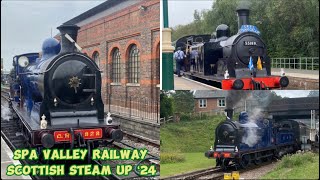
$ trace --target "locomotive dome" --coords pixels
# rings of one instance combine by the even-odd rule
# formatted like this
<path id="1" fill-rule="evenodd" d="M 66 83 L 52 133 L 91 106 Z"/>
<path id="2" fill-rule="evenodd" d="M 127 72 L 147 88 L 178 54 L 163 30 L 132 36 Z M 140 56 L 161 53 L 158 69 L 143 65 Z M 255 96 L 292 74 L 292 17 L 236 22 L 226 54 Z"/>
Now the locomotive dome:
<path id="1" fill-rule="evenodd" d="M 220 25 L 216 28 L 216 38 L 225 37 L 230 37 L 230 29 L 228 25 L 222 24 Z"/>
<path id="2" fill-rule="evenodd" d="M 53 38 L 49 38 L 45 40 L 42 45 L 42 59 L 46 59 L 50 58 L 53 55 L 55 55 L 59 53 L 61 49 L 61 47 L 60 43 L 57 39 Z"/>

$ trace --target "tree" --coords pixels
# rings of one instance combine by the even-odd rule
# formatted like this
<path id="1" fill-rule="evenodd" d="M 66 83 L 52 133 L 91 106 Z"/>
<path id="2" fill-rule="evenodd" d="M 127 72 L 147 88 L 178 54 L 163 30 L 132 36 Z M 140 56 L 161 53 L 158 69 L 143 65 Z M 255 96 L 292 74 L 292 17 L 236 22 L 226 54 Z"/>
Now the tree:
<path id="1" fill-rule="evenodd" d="M 168 118 L 168 117 L 173 115 L 173 107 L 172 98 L 168 96 L 171 94 L 165 91 L 161 91 L 160 96 L 160 117 L 163 118 Z"/>
<path id="2" fill-rule="evenodd" d="M 175 112 L 184 113 L 188 113 L 193 112 L 194 108 L 194 101 L 193 92 L 191 91 L 174 91 L 176 92 L 172 94 L 173 102 L 173 111 Z"/>
<path id="3" fill-rule="evenodd" d="M 290 0 L 247 0 L 250 9 L 250 24 L 257 26 L 261 32 L 261 36 L 267 46 L 268 53 L 270 57 L 319 57 L 319 0 Z M 238 30 L 236 10 L 239 5 L 245 1 L 242 0 L 215 0 L 211 9 L 200 13 L 195 10 L 194 17 L 194 21 L 186 25 L 178 26 L 173 28 L 172 38 L 175 40 L 181 37 L 196 34 L 212 34 L 217 26 L 220 24 L 227 24 L 230 28 L 232 34 L 236 34 Z"/>

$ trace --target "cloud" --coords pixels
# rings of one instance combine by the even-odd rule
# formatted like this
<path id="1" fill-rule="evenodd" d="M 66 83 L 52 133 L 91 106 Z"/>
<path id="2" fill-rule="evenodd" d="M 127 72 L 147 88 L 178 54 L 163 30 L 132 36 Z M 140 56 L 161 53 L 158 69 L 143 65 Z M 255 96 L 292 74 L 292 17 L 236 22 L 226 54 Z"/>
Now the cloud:
<path id="1" fill-rule="evenodd" d="M 7 0 L 1 2 L 1 55 L 4 60 L 4 69 L 9 71 L 12 67 L 12 59 L 15 55 L 24 53 L 35 52 L 40 52 L 41 50 L 42 42 L 47 38 L 51 36 L 51 28 L 53 37 L 58 31 L 56 27 L 78 15 L 102 3 L 104 1 L 30 1 L 23 1 Z"/>
<path id="2" fill-rule="evenodd" d="M 195 10 L 197 10 L 200 12 L 205 9 L 211 9 L 211 8 L 213 4 L 213 0 L 199 0 L 195 1 L 185 0 L 169 0 L 168 3 L 168 9 L 169 25 L 170 27 L 174 27 L 178 25 L 184 25 L 189 23 L 193 21 L 194 17 L 193 16 Z"/>

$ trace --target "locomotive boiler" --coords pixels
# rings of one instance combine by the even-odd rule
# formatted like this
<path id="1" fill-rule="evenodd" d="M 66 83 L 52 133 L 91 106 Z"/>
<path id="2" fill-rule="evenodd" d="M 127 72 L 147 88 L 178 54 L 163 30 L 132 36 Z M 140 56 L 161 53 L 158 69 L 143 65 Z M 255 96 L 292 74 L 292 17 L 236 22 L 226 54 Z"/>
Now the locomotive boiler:
<path id="1" fill-rule="evenodd" d="M 232 120 L 232 110 L 227 110 L 227 119 L 218 125 L 215 132 L 215 140 L 213 148 L 205 153 L 206 158 L 216 158 L 216 165 L 221 167 L 225 170 L 230 167 L 233 166 L 244 168 L 253 163 L 257 165 L 264 161 L 272 160 L 274 158 L 281 158 L 284 154 L 293 153 L 301 149 L 301 143 L 300 138 L 302 135 L 300 130 L 301 128 L 299 123 L 293 120 L 285 120 L 273 121 L 275 120 L 256 116 L 254 117 L 249 116 L 247 112 L 241 112 L 237 121 Z"/>
<path id="2" fill-rule="evenodd" d="M 93 60 L 86 55 L 78 51 L 75 42 L 80 27 L 73 25 L 64 24 L 56 28 L 60 30 L 61 42 L 53 38 L 46 39 L 42 46 L 42 52 L 41 56 L 37 53 L 31 53 L 18 55 L 13 58 L 13 62 L 15 73 L 15 77 L 14 82 L 11 86 L 12 107 L 21 120 L 21 125 L 23 134 L 28 141 L 31 147 L 39 147 L 52 148 L 53 146 L 92 147 L 99 141 L 111 142 L 116 141 L 121 141 L 123 136 L 120 126 L 105 120 L 104 115 L 104 105 L 101 98 L 101 74 L 100 70 Z"/>
<path id="3" fill-rule="evenodd" d="M 194 68 L 190 68 L 190 72 L 185 73 L 193 78 L 198 78 L 215 82 L 219 84 L 218 87 L 227 90 L 269 89 L 282 88 L 287 87 L 289 83 L 287 76 L 271 76 L 271 61 L 267 54 L 267 47 L 260 35 L 260 32 L 256 26 L 250 25 L 249 18 L 249 8 L 245 7 L 237 8 L 238 20 L 238 33 L 232 36 L 230 34 L 230 30 L 229 26 L 222 24 L 217 27 L 215 36 L 208 40 L 208 35 L 201 35 L 185 37 L 178 40 L 177 41 L 176 47 L 181 47 L 187 53 L 187 62 L 191 61 L 190 57 L 192 52 L 196 51 L 196 57 L 193 64 Z M 187 63 L 185 65 L 188 72 L 189 66 Z M 200 36 L 203 41 L 197 40 Z M 180 42 L 184 40 L 184 44 Z"/>

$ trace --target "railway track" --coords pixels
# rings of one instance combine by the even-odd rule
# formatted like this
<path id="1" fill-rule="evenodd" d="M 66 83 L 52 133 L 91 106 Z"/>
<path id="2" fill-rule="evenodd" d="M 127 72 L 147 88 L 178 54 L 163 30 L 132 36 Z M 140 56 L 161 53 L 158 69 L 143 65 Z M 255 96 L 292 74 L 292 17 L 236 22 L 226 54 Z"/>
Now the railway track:
<path id="1" fill-rule="evenodd" d="M 186 180 L 191 180 L 200 178 L 206 176 L 212 175 L 211 179 L 223 179 L 223 173 L 221 168 L 215 167 L 217 168 L 211 168 L 195 171 L 188 173 L 178 175 L 164 178 L 161 179 L 166 180 L 177 179 Z"/>
<path id="2" fill-rule="evenodd" d="M 19 133 L 20 129 L 18 125 L 18 118 L 14 118 L 11 116 L 10 118 L 4 119 L 1 116 L 1 135 L 4 140 L 8 145 L 10 149 L 14 152 L 16 149 L 28 147 L 24 138 L 21 133 Z M 107 176 L 98 176 L 70 177 L 65 176 L 61 177 L 41 176 L 29 176 L 35 180 L 46 180 L 51 179 L 49 180 L 68 179 L 97 179 L 112 180 L 129 179 L 133 178 L 138 179 L 151 179 L 147 177 L 141 178 L 133 172 L 128 176 L 118 176 L 114 174 Z M 1 104 L 2 108 L 9 108 L 9 96 L 8 89 L 1 87 L 1 99 L 3 100 Z M 92 160 L 91 163 L 93 165 L 97 165 L 102 166 L 106 164 L 110 165 L 112 172 L 115 172 L 116 165 L 120 163 L 117 161 L 102 161 Z M 148 154 L 146 161 L 142 164 L 156 164 L 159 173 L 160 167 L 160 162 L 152 159 L 160 159 L 156 155 Z M 125 143 L 118 143 L 111 146 L 118 149 L 124 149 L 122 148 L 131 149 L 136 148 Z M 21 165 L 41 165 L 41 163 L 33 161 L 25 160 L 20 160 Z M 68 165 L 77 163 L 73 160 L 72 163 L 66 161 L 64 164 Z M 138 162 L 125 163 L 134 165 Z M 83 161 L 78 163 L 83 164 Z M 126 136 L 130 136 L 127 133 Z M 106 148 L 103 145 L 102 148 Z"/>
<path id="3" fill-rule="evenodd" d="M 219 180 L 224 178 L 224 174 L 227 173 L 232 173 L 232 171 L 238 171 L 241 178 L 241 173 L 248 172 L 252 171 L 253 174 L 255 170 L 263 166 L 268 165 L 272 163 L 276 162 L 276 160 L 272 160 L 270 161 L 264 162 L 258 165 L 255 165 L 251 164 L 248 168 L 244 169 L 237 170 L 236 168 L 232 167 L 232 169 L 225 171 L 224 171 L 219 167 L 205 169 L 177 175 L 164 178 L 162 178 L 160 179 L 167 180 L 173 179 L 182 180 L 189 180 L 193 179 L 200 180 L 204 180 L 208 179 L 215 180 Z"/>

